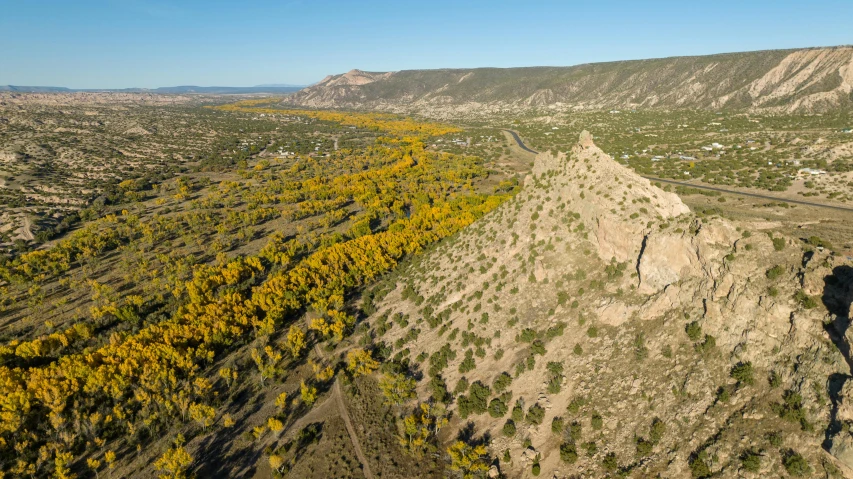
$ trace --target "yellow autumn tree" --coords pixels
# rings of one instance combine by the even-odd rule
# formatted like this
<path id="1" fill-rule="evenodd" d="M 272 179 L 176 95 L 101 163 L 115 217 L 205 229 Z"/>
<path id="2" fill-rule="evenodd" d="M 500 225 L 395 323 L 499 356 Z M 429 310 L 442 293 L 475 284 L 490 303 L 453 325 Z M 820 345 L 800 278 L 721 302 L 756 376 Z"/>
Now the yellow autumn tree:
<path id="1" fill-rule="evenodd" d="M 256 348 L 251 350 L 251 356 L 259 370 L 261 378 L 261 384 L 264 385 L 265 381 L 274 377 L 278 374 L 279 370 L 278 365 L 282 358 L 282 354 L 268 345 L 261 350 Z"/>
<path id="2" fill-rule="evenodd" d="M 193 461 L 192 457 L 183 446 L 184 442 L 183 436 L 179 434 L 174 443 L 162 456 L 155 461 L 154 466 L 159 471 L 163 471 L 166 473 L 158 475 L 159 479 L 188 479 L 187 470 Z"/>
<path id="3" fill-rule="evenodd" d="M 303 401 L 306 405 L 311 406 L 315 402 L 317 393 L 317 389 L 314 387 L 308 384 L 303 380 L 301 383 L 300 390 L 301 397 Z"/>
<path id="4" fill-rule="evenodd" d="M 347 369 L 353 376 L 357 377 L 369 374 L 374 371 L 379 367 L 379 363 L 375 360 L 373 358 L 370 352 L 360 348 L 356 348 L 349 351 L 347 355 Z"/>
<path id="5" fill-rule="evenodd" d="M 388 404 L 399 405 L 415 397 L 416 380 L 401 373 L 385 373 L 379 381 L 379 386 Z"/>
<path id="6" fill-rule="evenodd" d="M 293 357 L 297 358 L 300 356 L 306 345 L 305 334 L 297 325 L 291 325 L 287 334 L 287 345 L 290 350 Z"/>
<path id="7" fill-rule="evenodd" d="M 413 413 L 403 417 L 400 421 L 399 441 L 401 446 L 405 448 L 409 453 L 418 456 L 423 454 L 430 442 L 448 422 L 443 410 L 436 406 L 425 403 L 421 403 Z"/>
<path id="8" fill-rule="evenodd" d="M 215 417 L 215 409 L 211 406 L 198 403 L 192 403 L 189 408 L 190 417 L 195 421 L 205 430 L 213 424 Z"/>
<path id="9" fill-rule="evenodd" d="M 464 479 L 471 479 L 481 473 L 488 471 L 489 467 L 486 461 L 487 448 L 483 445 L 472 446 L 460 440 L 455 442 L 447 448 L 447 452 L 451 460 L 450 469 L 459 472 Z"/>

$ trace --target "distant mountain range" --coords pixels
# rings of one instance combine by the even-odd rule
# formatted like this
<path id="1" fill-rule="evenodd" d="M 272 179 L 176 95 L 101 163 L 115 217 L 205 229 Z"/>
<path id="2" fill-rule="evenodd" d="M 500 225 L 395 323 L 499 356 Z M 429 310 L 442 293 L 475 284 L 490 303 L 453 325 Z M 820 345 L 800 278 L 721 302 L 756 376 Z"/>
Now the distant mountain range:
<path id="1" fill-rule="evenodd" d="M 497 109 L 532 109 L 550 107 L 561 109 L 697 108 L 702 109 L 732 108 L 783 111 L 817 112 L 853 108 L 853 46 L 765 51 L 587 64 L 567 67 L 488 68 L 460 69 L 412 70 L 393 72 L 368 72 L 353 70 L 345 74 L 332 75 L 286 98 L 283 103 L 305 107 L 370 109 L 396 111 L 441 112 L 483 111 Z"/>
<path id="2" fill-rule="evenodd" d="M 261 85 L 250 87 L 230 87 L 212 86 L 208 87 L 194 86 L 185 86 L 163 87 L 151 89 L 143 88 L 109 89 L 72 89 L 63 87 L 45 86 L 28 86 L 0 85 L 0 91 L 39 93 L 100 92 L 145 93 L 170 94 L 189 94 L 193 93 L 214 94 L 237 94 L 260 93 L 292 93 L 300 90 L 304 86 L 277 84 Z"/>

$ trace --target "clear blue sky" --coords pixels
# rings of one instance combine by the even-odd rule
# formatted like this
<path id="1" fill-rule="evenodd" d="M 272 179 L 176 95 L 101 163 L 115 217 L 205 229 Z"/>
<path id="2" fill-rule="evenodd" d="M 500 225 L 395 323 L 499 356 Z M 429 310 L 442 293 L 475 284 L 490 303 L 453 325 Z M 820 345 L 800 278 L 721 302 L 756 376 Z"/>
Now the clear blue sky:
<path id="1" fill-rule="evenodd" d="M 224 1 L 220 0 L 0 0 L 0 84 L 65 86 L 75 88 L 107 88 L 191 85 L 244 86 L 272 83 L 307 84 L 355 68 L 371 71 L 450 67 L 568 65 L 591 62 L 767 49 L 853 44 L 853 0 L 653 1 L 632 0 L 559 1 L 337 0 Z"/>

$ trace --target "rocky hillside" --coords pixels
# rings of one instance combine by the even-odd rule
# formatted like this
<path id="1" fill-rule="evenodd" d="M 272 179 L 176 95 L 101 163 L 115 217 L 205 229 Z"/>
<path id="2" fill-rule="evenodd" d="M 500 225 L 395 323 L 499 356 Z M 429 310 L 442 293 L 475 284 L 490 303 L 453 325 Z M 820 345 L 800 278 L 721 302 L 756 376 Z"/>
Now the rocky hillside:
<path id="1" fill-rule="evenodd" d="M 853 100 L 853 47 L 845 47 L 766 51 L 590 64 L 567 67 L 499 68 L 415 70 L 384 73 L 372 73 L 354 70 L 342 75 L 332 75 L 286 99 L 285 103 L 299 106 L 329 108 L 362 108 L 404 111 L 439 109 L 450 107 L 525 109 L 550 106 L 586 109 L 619 108 L 751 108 L 778 111 L 823 111 L 852 106 Z"/>
<path id="2" fill-rule="evenodd" d="M 488 446 L 493 478 L 499 471 L 509 477 L 600 477 L 622 474 L 638 477 L 778 477 L 793 475 L 850 478 L 853 452 L 849 426 L 853 418 L 853 397 L 846 399 L 850 370 L 846 332 L 853 289 L 850 265 L 827 249 L 807 247 L 801 240 L 769 235 L 764 224 L 736 224 L 713 215 L 690 211 L 676 195 L 661 190 L 606 156 L 585 133 L 569 153 L 539 155 L 522 191 L 516 197 L 404 269 L 375 292 L 377 311 L 369 319 L 374 340 L 419 376 L 418 400 L 447 402 L 452 419 L 442 432 L 445 442 L 459 437 Z"/>

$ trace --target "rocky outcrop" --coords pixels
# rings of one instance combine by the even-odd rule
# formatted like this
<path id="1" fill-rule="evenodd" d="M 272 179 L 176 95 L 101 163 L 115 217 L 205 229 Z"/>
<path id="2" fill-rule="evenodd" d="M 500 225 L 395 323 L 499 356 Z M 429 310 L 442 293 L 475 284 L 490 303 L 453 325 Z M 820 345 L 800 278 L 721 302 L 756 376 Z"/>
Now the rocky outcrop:
<path id="1" fill-rule="evenodd" d="M 399 272 L 369 322 L 391 353 L 414 360 L 419 369 L 462 391 L 470 384 L 494 385 L 498 374 L 512 376 L 511 392 L 491 392 L 488 412 L 453 419 L 448 427 L 482 432 L 495 456 L 509 452 L 513 462 L 500 464 L 507 477 L 522 477 L 537 455 L 544 477 L 607 476 L 600 466 L 605 454 L 617 454 L 621 464 L 637 464 L 634 474 L 649 477 L 691 477 L 690 462 L 700 451 L 713 458 L 712 473 L 725 478 L 739 472 L 741 453 L 750 448 L 766 450 L 774 459 L 763 460 L 759 478 L 779 475 L 779 448 L 768 448 L 764 432 L 784 430 L 786 447 L 795 447 L 815 466 L 826 453 L 820 446 L 824 438 L 785 421 L 776 409 L 786 394 L 799 394 L 810 423 L 820 428 L 831 410 L 822 387 L 838 371 L 838 352 L 827 339 L 821 310 L 804 308 L 792 300 L 803 276 L 826 277 L 826 259 L 817 254 L 805 269 L 792 247 L 778 253 L 768 235 L 744 235 L 753 225 L 693 215 L 680 199 L 643 179 L 602 152 L 586 131 L 567 153 L 540 153 L 519 194 Z M 594 440 L 599 452 L 579 455 L 575 464 L 563 462 L 550 422 L 558 416 L 580 431 L 575 447 Z M 637 454 L 655 416 L 666 422 L 666 438 L 638 463 Z M 544 412 L 541 424 L 517 421 L 515 435 L 502 432 L 516 404 L 525 411 L 538 404 Z M 755 369 L 749 385 L 736 383 L 731 370 L 741 362 Z M 764 273 L 773 264 L 784 264 L 784 273 L 771 282 Z M 418 391 L 421 401 L 430 396 L 433 384 L 426 377 Z M 470 400 L 463 391 L 450 408 L 460 412 Z M 837 445 L 839 457 L 849 454 L 844 438 Z M 601 413 L 601 423 L 592 426 L 591 413 Z M 778 376 L 779 387 L 770 387 L 766 378 Z"/>

